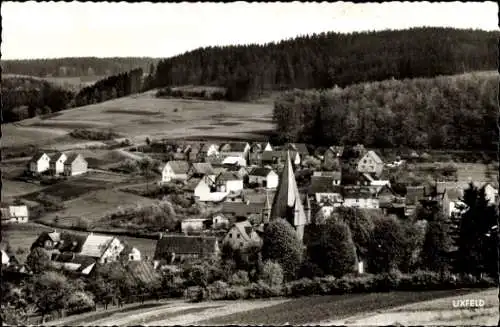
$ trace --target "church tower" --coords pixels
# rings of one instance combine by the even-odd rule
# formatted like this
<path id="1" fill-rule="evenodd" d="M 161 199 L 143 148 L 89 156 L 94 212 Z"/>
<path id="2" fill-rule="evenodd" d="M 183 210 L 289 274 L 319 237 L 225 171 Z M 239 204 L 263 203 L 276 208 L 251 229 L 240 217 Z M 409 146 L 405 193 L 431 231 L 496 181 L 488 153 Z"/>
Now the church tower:
<path id="1" fill-rule="evenodd" d="M 299 193 L 290 158 L 288 150 L 285 165 L 281 174 L 278 187 L 276 192 L 271 210 L 271 214 L 270 218 L 273 219 L 284 218 L 294 227 L 300 240 L 302 241 L 304 232 L 304 226 L 308 223 L 306 214 Z"/>

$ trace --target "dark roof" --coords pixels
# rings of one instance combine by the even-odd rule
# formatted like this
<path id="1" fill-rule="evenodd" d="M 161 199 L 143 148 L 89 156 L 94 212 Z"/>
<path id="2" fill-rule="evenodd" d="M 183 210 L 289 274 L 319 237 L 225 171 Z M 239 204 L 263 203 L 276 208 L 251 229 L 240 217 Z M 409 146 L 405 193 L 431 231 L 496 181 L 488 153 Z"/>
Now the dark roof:
<path id="1" fill-rule="evenodd" d="M 311 179 L 311 184 L 309 188 L 309 194 L 322 193 L 340 193 L 341 189 L 337 186 L 333 185 L 333 183 L 334 179 L 332 177 L 324 176 L 312 176 Z"/>
<path id="2" fill-rule="evenodd" d="M 50 156 L 50 162 L 53 163 L 51 162 L 56 162 L 63 154 L 62 152 L 56 152 L 56 153 Z"/>
<path id="3" fill-rule="evenodd" d="M 217 176 L 216 181 L 219 182 L 223 182 L 237 180 L 242 180 L 242 178 L 237 172 L 231 171 L 224 171 L 226 172 L 222 172 Z"/>
<path id="4" fill-rule="evenodd" d="M 183 188 L 184 191 L 193 192 L 201 180 L 201 178 L 190 178 L 186 183 Z"/>
<path id="5" fill-rule="evenodd" d="M 74 162 L 72 161 L 76 161 L 74 160 L 80 155 L 77 153 L 72 153 L 67 155 L 67 161 L 66 159 L 65 164 L 70 164 Z"/>
<path id="6" fill-rule="evenodd" d="M 409 205 L 416 205 L 420 199 L 422 199 L 424 195 L 424 187 L 422 186 L 407 186 L 406 189 L 406 204 Z"/>
<path id="7" fill-rule="evenodd" d="M 36 162 L 46 153 L 42 152 L 39 152 L 35 154 L 30 161 L 31 162 Z"/>
<path id="8" fill-rule="evenodd" d="M 283 151 L 264 151 L 262 154 L 262 161 L 273 161 L 273 158 L 276 157 L 283 161 L 286 160 L 287 151 L 281 150 Z M 291 150 L 293 151 L 289 151 L 290 153 L 290 157 L 294 159 L 297 152 L 298 151 Z"/>
<path id="9" fill-rule="evenodd" d="M 309 152 L 307 148 L 306 144 L 302 143 L 289 143 L 285 145 L 285 150 L 295 150 L 298 152 L 302 155 L 309 155 Z"/>
<path id="10" fill-rule="evenodd" d="M 223 149 L 224 147 L 228 147 L 229 149 L 220 152 L 244 152 L 246 147 L 248 143 L 246 142 L 231 142 L 233 143 L 228 143 L 222 144 L 220 148 Z"/>
<path id="11" fill-rule="evenodd" d="M 189 164 L 187 161 L 177 160 L 172 160 L 174 161 L 170 161 L 166 164 L 170 165 L 171 169 L 177 174 L 184 174 L 188 172 L 189 168 Z"/>
<path id="12" fill-rule="evenodd" d="M 218 240 L 214 237 L 191 236 L 179 235 L 171 236 L 167 235 L 159 239 L 157 243 L 154 256 L 154 260 L 159 260 L 168 258 L 173 252 L 177 255 L 190 254 L 197 254 L 201 255 L 208 254 L 213 254 L 215 250 L 215 245 Z"/>
<path id="13" fill-rule="evenodd" d="M 252 168 L 249 173 L 249 175 L 253 176 L 257 176 L 266 177 L 272 170 L 272 169 L 265 167 L 255 167 L 257 168 Z"/>
<path id="14" fill-rule="evenodd" d="M 335 180 L 340 180 L 341 178 L 341 172 L 339 171 L 318 171 L 313 173 L 313 176 L 320 177 L 327 177 L 331 178 Z"/>
<path id="15" fill-rule="evenodd" d="M 373 197 L 373 193 L 369 188 L 365 187 L 349 186 L 345 186 L 342 191 L 342 194 L 344 198 L 371 198 Z"/>
<path id="16" fill-rule="evenodd" d="M 60 252 L 74 252 L 79 253 L 82 249 L 82 247 L 85 242 L 87 238 L 87 235 L 82 235 L 65 232 L 61 232 L 60 237 L 60 241 L 57 247 L 58 248 Z"/>
<path id="17" fill-rule="evenodd" d="M 206 175 L 204 174 L 210 175 L 214 174 L 214 170 L 211 164 L 209 163 L 192 163 L 192 167 L 193 173 Z"/>
<path id="18" fill-rule="evenodd" d="M 266 202 L 254 203 L 250 203 L 248 204 L 244 202 L 223 202 L 222 213 L 224 214 L 228 214 L 236 216 L 240 216 L 245 217 L 251 214 L 260 214 L 263 210 Z"/>

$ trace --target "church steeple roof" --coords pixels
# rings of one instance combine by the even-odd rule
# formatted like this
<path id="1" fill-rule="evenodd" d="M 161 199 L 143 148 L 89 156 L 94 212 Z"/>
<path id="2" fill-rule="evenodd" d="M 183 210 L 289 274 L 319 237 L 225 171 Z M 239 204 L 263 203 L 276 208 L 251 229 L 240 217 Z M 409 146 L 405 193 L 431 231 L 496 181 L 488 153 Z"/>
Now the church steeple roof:
<path id="1" fill-rule="evenodd" d="M 271 219 L 284 218 L 290 222 L 294 226 L 306 225 L 306 216 L 296 182 L 290 158 L 289 151 L 287 151 L 285 165 L 281 174 L 278 187 L 276 192 L 271 210 Z"/>

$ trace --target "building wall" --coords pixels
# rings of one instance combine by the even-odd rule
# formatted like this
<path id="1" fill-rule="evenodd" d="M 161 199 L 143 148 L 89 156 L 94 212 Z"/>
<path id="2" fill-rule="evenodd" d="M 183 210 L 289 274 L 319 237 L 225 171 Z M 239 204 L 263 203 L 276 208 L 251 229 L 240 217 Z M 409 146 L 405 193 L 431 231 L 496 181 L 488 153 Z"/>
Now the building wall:
<path id="1" fill-rule="evenodd" d="M 334 200 L 341 198 L 340 194 L 334 193 L 315 193 L 316 202 L 319 203 L 323 202 L 327 200 L 334 202 L 339 202 Z"/>
<path id="2" fill-rule="evenodd" d="M 272 172 L 270 173 L 269 173 L 266 179 L 267 179 L 267 188 L 277 188 L 279 183 L 279 177 L 276 173 Z"/>
<path id="3" fill-rule="evenodd" d="M 225 236 L 223 240 L 223 244 L 227 244 L 231 246 L 231 248 L 236 249 L 244 249 L 248 247 L 253 244 L 261 244 L 261 239 L 255 231 L 252 231 L 249 239 L 243 237 L 237 227 L 232 227 Z"/>
<path id="4" fill-rule="evenodd" d="M 169 182 L 173 180 L 187 180 L 188 176 L 187 173 L 183 174 L 177 174 L 171 169 L 170 165 L 167 164 L 163 170 L 162 173 L 162 182 Z"/>
<path id="5" fill-rule="evenodd" d="M 369 153 L 366 154 L 360 159 L 358 163 L 358 171 L 361 172 L 370 173 L 374 173 L 378 175 L 380 175 L 383 169 L 383 163 L 377 163 Z"/>
<path id="6" fill-rule="evenodd" d="M 46 171 L 50 169 L 50 159 L 47 155 L 43 155 L 37 162 L 31 162 L 30 165 L 30 171 L 33 172 L 40 173 Z"/>
<path id="7" fill-rule="evenodd" d="M 204 224 L 204 220 L 185 220 L 181 222 L 181 229 L 183 233 L 185 233 L 191 230 L 197 231 L 202 230 L 203 230 Z"/>
<path id="8" fill-rule="evenodd" d="M 102 256 L 99 261 L 101 263 L 109 262 L 113 262 L 117 260 L 120 254 L 123 250 L 125 246 L 121 243 L 119 239 L 115 238 L 113 240 L 106 250 Z"/>
<path id="9" fill-rule="evenodd" d="M 78 156 L 71 165 L 71 176 L 79 175 L 87 172 L 88 166 L 87 161 L 83 158 L 80 156 Z"/>
<path id="10" fill-rule="evenodd" d="M 203 198 L 207 197 L 210 192 L 210 188 L 204 181 L 200 181 L 200 182 L 196 187 L 194 191 L 194 196 L 199 198 Z"/>
<path id="11" fill-rule="evenodd" d="M 366 198 L 368 199 L 362 198 L 357 199 L 355 198 L 344 198 L 344 201 L 343 206 L 347 207 L 358 208 L 376 209 L 379 208 L 379 203 L 378 199 L 372 198 Z"/>
<path id="12" fill-rule="evenodd" d="M 224 184 L 219 186 L 219 191 L 222 192 L 230 192 L 232 191 L 237 192 L 242 190 L 243 188 L 243 181 L 241 180 L 232 180 L 230 181 L 226 181 Z"/>

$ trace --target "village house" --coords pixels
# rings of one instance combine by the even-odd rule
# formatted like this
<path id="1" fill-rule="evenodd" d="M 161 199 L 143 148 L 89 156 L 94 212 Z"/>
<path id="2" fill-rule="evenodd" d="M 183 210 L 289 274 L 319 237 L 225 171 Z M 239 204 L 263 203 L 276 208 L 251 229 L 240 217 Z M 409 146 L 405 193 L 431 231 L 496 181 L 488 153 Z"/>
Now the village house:
<path id="1" fill-rule="evenodd" d="M 230 165 L 225 165 L 227 173 L 228 172 L 233 172 L 237 174 L 243 179 L 244 183 L 248 178 L 249 173 L 246 167 L 233 164 L 228 164 Z"/>
<path id="2" fill-rule="evenodd" d="M 49 164 L 51 173 L 53 175 L 59 175 L 63 173 L 64 173 L 64 164 L 67 159 L 67 157 L 64 153 L 58 152 L 57 153 L 51 156 Z"/>
<path id="3" fill-rule="evenodd" d="M 229 192 L 220 192 L 216 191 L 215 182 L 209 177 L 205 176 L 199 180 L 197 184 L 194 188 L 193 193 L 195 201 L 204 202 L 210 202 L 217 203 L 222 201 L 228 196 Z"/>
<path id="4" fill-rule="evenodd" d="M 50 169 L 50 157 L 45 153 L 37 153 L 37 154 L 33 156 L 28 165 L 29 165 L 29 170 L 31 173 L 38 174 L 46 171 Z"/>
<path id="5" fill-rule="evenodd" d="M 188 177 L 191 178 L 201 178 L 205 176 L 207 176 L 212 179 L 215 180 L 216 175 L 213 166 L 209 163 L 204 162 L 202 163 L 196 162 L 198 163 L 192 163 L 187 173 Z"/>
<path id="6" fill-rule="evenodd" d="M 162 171 L 162 178 L 161 183 L 167 183 L 173 181 L 186 181 L 188 178 L 188 172 L 190 167 L 188 161 L 180 161 L 176 160 L 167 162 Z"/>
<path id="7" fill-rule="evenodd" d="M 447 190 L 449 202 L 449 207 L 448 212 L 451 218 L 452 217 L 461 214 L 466 207 L 465 203 L 462 200 L 463 195 L 463 191 L 461 189 L 455 188 L 451 188 Z"/>
<path id="8" fill-rule="evenodd" d="M 181 221 L 181 232 L 187 234 L 191 232 L 206 230 L 208 228 L 208 224 L 207 219 L 199 218 L 189 218 Z"/>
<path id="9" fill-rule="evenodd" d="M 204 158 L 201 158 L 200 152 L 201 153 L 202 144 L 196 142 L 192 144 L 191 145 L 189 152 L 187 156 L 187 160 L 190 162 L 193 162 L 204 161 Z"/>
<path id="10" fill-rule="evenodd" d="M 291 159 L 291 163 L 296 167 L 301 164 L 301 157 L 298 151 L 288 151 L 280 150 L 278 151 L 266 151 L 262 153 L 261 160 L 261 165 L 276 165 L 285 164 L 287 155 L 289 153 Z"/>
<path id="11" fill-rule="evenodd" d="M 486 198 L 489 202 L 490 205 L 494 205 L 498 203 L 499 196 L 498 189 L 494 188 L 491 183 L 487 183 L 481 187 L 485 188 L 484 189 L 484 193 L 485 191 Z"/>
<path id="12" fill-rule="evenodd" d="M 341 172 L 339 171 L 314 171 L 312 177 L 322 177 L 329 178 L 332 180 L 332 184 L 335 185 L 340 185 L 341 183 Z"/>
<path id="13" fill-rule="evenodd" d="M 217 176 L 215 182 L 216 188 L 218 192 L 231 192 L 240 193 L 243 188 L 243 180 L 238 173 L 225 171 Z"/>
<path id="14" fill-rule="evenodd" d="M 306 144 L 302 143 L 288 143 L 284 146 L 283 150 L 288 151 L 295 151 L 299 153 L 300 157 L 304 158 L 309 155 L 309 151 Z"/>
<path id="15" fill-rule="evenodd" d="M 215 143 L 211 143 L 209 142 L 203 144 L 199 152 L 199 158 L 201 158 L 205 159 L 208 157 L 218 156 L 219 152 L 219 145 Z"/>
<path id="16" fill-rule="evenodd" d="M 128 260 L 131 261 L 141 261 L 141 253 L 137 248 L 133 247 L 128 255 Z"/>
<path id="17" fill-rule="evenodd" d="M 309 223 L 310 219 L 310 212 L 308 216 L 303 207 L 301 196 L 298 189 L 290 158 L 289 151 L 286 151 L 286 157 L 284 169 L 282 171 L 279 180 L 279 184 L 276 192 L 274 198 L 271 211 L 270 219 L 279 219 L 284 218 L 293 226 L 296 231 L 298 237 L 302 242 L 303 238 L 305 225 Z"/>
<path id="18" fill-rule="evenodd" d="M 223 229 L 228 228 L 230 222 L 228 218 L 223 214 L 221 213 L 216 213 L 212 218 L 212 228 L 215 229 Z"/>
<path id="19" fill-rule="evenodd" d="M 186 262 L 186 260 L 195 259 L 208 258 L 217 256 L 220 252 L 219 243 L 216 237 L 193 236 L 179 235 L 163 235 L 161 234 L 156 246 L 155 252 L 153 260 L 155 269 L 164 265 Z"/>
<path id="20" fill-rule="evenodd" d="M 340 170 L 341 164 L 340 159 L 342 155 L 344 147 L 340 146 L 332 146 L 328 148 L 327 148 L 323 155 L 322 162 L 324 169 L 333 170 Z"/>
<path id="21" fill-rule="evenodd" d="M 252 225 L 247 219 L 243 221 L 235 222 L 224 237 L 222 243 L 224 245 L 230 246 L 234 250 L 244 250 L 252 246 L 262 246 L 262 240 L 255 229 Z"/>
<path id="22" fill-rule="evenodd" d="M 368 151 L 359 159 L 358 164 L 358 171 L 362 173 L 368 173 L 373 174 L 376 176 L 380 176 L 383 170 L 384 166 L 384 164 L 380 157 L 373 151 Z"/>
<path id="23" fill-rule="evenodd" d="M 368 187 L 358 186 L 344 186 L 342 190 L 343 202 L 344 207 L 356 208 L 373 209 L 379 209 L 379 201 Z"/>
<path id="24" fill-rule="evenodd" d="M 66 176 L 73 176 L 80 175 L 86 173 L 88 168 L 88 164 L 84 157 L 80 154 L 73 153 L 68 155 L 67 158 L 64 163 L 64 170 L 63 174 Z"/>
<path id="25" fill-rule="evenodd" d="M 269 202 L 257 203 L 253 203 L 238 201 L 233 202 L 224 202 L 222 208 L 221 213 L 226 217 L 230 218 L 231 222 L 241 218 L 246 219 L 252 217 L 258 218 L 259 221 L 269 221 L 269 215 L 271 207 Z"/>
<path id="26" fill-rule="evenodd" d="M 273 151 L 273 148 L 269 142 L 265 143 L 256 142 L 251 145 L 250 150 L 248 154 L 248 164 L 252 166 L 260 166 L 262 162 L 262 153 L 266 151 Z"/>
<path id="27" fill-rule="evenodd" d="M 27 223 L 29 218 L 28 209 L 29 208 L 25 205 L 19 205 L 15 206 L 10 206 L 6 208 L 1 208 L 1 216 L 2 214 L 1 221 L 3 223 Z"/>
<path id="28" fill-rule="evenodd" d="M 230 164 L 242 166 L 247 166 L 248 154 L 250 150 L 250 145 L 246 142 L 235 142 L 229 143 L 222 144 L 219 151 L 219 155 L 221 158 L 223 164 Z"/>
<path id="29" fill-rule="evenodd" d="M 359 177 L 359 173 L 358 166 L 360 160 L 366 153 L 366 149 L 361 144 L 356 146 L 344 147 L 340 159 L 342 179 L 342 185 L 356 185 Z"/>
<path id="30" fill-rule="evenodd" d="M 278 185 L 279 179 L 278 173 L 277 175 L 272 169 L 264 167 L 257 167 L 250 170 L 248 174 L 248 184 L 256 184 L 263 187 L 271 189 L 275 189 Z"/>
<path id="31" fill-rule="evenodd" d="M 449 200 L 446 188 L 446 182 L 437 182 L 429 187 L 424 187 L 424 192 L 423 197 L 420 201 L 420 204 L 425 207 L 431 207 L 436 205 L 440 206 L 445 217 L 450 217 L 449 208 L 450 210 Z"/>
<path id="32" fill-rule="evenodd" d="M 342 205 L 343 201 L 342 196 L 342 192 L 341 187 L 337 184 L 337 180 L 327 176 L 311 176 L 311 182 L 308 193 L 314 197 L 317 204 L 321 206 L 326 205 L 337 207 Z"/>

